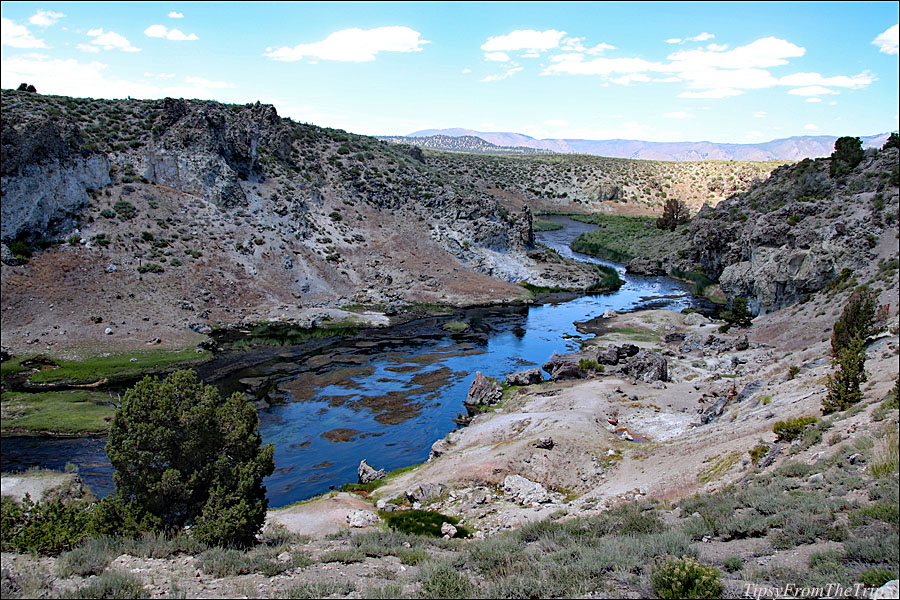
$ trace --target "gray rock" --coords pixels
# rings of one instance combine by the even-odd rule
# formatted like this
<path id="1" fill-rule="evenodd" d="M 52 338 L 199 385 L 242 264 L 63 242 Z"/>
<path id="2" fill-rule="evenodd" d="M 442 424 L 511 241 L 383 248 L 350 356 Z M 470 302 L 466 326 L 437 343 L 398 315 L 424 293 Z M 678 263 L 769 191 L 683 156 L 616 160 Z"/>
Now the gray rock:
<path id="1" fill-rule="evenodd" d="M 374 512 L 367 510 L 353 510 L 348 514 L 347 519 L 348 523 L 351 528 L 361 528 L 373 525 L 378 522 L 379 518 Z"/>
<path id="2" fill-rule="evenodd" d="M 688 314 L 686 317 L 685 315 L 684 321 L 685 325 L 692 326 L 709 324 L 710 320 L 701 314 L 696 312 Z"/>
<path id="3" fill-rule="evenodd" d="M 358 466 L 358 482 L 361 484 L 366 484 L 376 480 L 384 478 L 386 473 L 384 469 L 375 470 L 375 469 L 367 464 L 366 459 L 363 459 Z"/>
<path id="4" fill-rule="evenodd" d="M 541 437 L 535 444 L 536 448 L 545 449 L 549 450 L 553 448 L 555 444 L 552 437 Z"/>
<path id="5" fill-rule="evenodd" d="M 550 502 L 551 498 L 545 488 L 539 483 L 531 481 L 519 475 L 509 475 L 504 478 L 502 487 L 505 493 L 505 497 L 526 506 L 536 503 Z"/>
<path id="6" fill-rule="evenodd" d="M 597 354 L 597 362 L 601 364 L 613 366 L 618 364 L 619 359 L 617 350 L 613 345 L 601 351 Z"/>
<path id="7" fill-rule="evenodd" d="M 412 503 L 416 503 L 427 504 L 439 498 L 444 492 L 446 488 L 443 484 L 437 483 L 426 483 L 419 484 L 412 488 L 406 490 L 405 494 L 408 500 Z"/>
<path id="8" fill-rule="evenodd" d="M 441 526 L 441 535 L 447 538 L 452 538 L 456 536 L 458 531 L 456 527 L 450 523 L 444 521 Z"/>
<path id="9" fill-rule="evenodd" d="M 900 580 L 896 579 L 889 581 L 875 591 L 871 597 L 874 600 L 883 600 L 900 598 Z"/>
<path id="10" fill-rule="evenodd" d="M 655 381 L 667 381 L 667 361 L 660 353 L 646 350 L 642 350 L 628 360 L 623 370 L 624 374 L 636 380 L 643 381 L 647 383 L 651 383 Z"/>
<path id="11" fill-rule="evenodd" d="M 543 382 L 543 375 L 541 370 L 537 368 L 534 368 L 512 373 L 506 375 L 506 381 L 507 385 L 524 386 L 536 384 Z"/>
<path id="12" fill-rule="evenodd" d="M 817 473 L 810 476 L 809 477 L 807 481 L 810 483 L 824 482 L 824 474 L 822 473 Z"/>
<path id="13" fill-rule="evenodd" d="M 626 266 L 626 272 L 635 274 L 651 276 L 667 274 L 661 260 L 653 259 L 645 257 L 637 257 L 628 262 Z"/>
<path id="14" fill-rule="evenodd" d="M 487 406 L 495 405 L 501 402 L 503 393 L 501 385 L 493 378 L 483 376 L 479 370 L 463 403 L 470 415 L 478 414 L 478 405 Z"/>
<path id="15" fill-rule="evenodd" d="M 728 402 L 728 398 L 723 396 L 717 399 L 717 401 L 712 405 L 705 409 L 701 415 L 701 424 L 707 425 L 722 415 Z"/>

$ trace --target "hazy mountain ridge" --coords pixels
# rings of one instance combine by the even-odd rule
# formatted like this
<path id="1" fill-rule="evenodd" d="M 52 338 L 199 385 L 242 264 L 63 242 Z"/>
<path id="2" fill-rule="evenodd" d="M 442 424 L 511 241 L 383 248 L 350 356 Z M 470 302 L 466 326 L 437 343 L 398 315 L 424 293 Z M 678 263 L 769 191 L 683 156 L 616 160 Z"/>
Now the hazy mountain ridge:
<path id="1" fill-rule="evenodd" d="M 424 137 L 377 136 L 377 139 L 393 143 L 408 144 L 420 147 L 445 151 L 503 155 L 507 154 L 551 154 L 553 151 L 522 146 L 499 146 L 489 142 L 477 136 L 451 136 L 442 134 Z"/>
<path id="2" fill-rule="evenodd" d="M 474 136 L 498 146 L 516 146 L 547 150 L 560 153 L 582 153 L 609 157 L 672 161 L 727 160 L 761 161 L 782 160 L 792 161 L 829 156 L 833 150 L 836 136 L 797 136 L 751 144 L 701 142 L 654 142 L 621 139 L 601 140 L 571 139 L 537 139 L 523 134 L 508 132 L 483 132 L 460 128 L 428 129 L 412 132 L 406 137 L 419 137 L 446 136 L 451 137 Z M 881 147 L 888 138 L 889 132 L 862 137 L 864 147 Z M 436 139 L 433 147 L 438 148 Z"/>

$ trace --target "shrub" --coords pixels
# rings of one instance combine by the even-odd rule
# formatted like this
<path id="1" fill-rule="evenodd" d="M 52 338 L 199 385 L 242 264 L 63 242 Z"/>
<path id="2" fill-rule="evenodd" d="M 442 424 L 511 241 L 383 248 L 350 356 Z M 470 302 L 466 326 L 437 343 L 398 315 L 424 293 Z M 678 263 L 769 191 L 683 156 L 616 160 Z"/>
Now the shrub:
<path id="1" fill-rule="evenodd" d="M 60 577 L 98 575 L 102 574 L 113 559 L 121 553 L 119 545 L 115 538 L 108 536 L 97 536 L 86 540 L 74 549 L 61 555 L 58 559 L 56 565 L 56 572 Z"/>
<path id="2" fill-rule="evenodd" d="M 69 237 L 67 241 L 70 246 L 76 246 L 80 244 L 82 237 L 78 234 L 73 234 L 73 235 Z"/>
<path id="3" fill-rule="evenodd" d="M 32 256 L 32 251 L 28 244 L 21 240 L 17 240 L 12 242 L 8 245 L 9 249 L 16 258 L 25 259 L 30 259 Z"/>
<path id="4" fill-rule="evenodd" d="M 743 568 L 744 562 L 742 558 L 736 555 L 728 558 L 724 561 L 723 565 L 726 571 L 733 573 L 739 571 Z"/>
<path id="5" fill-rule="evenodd" d="M 141 515 L 148 515 L 166 528 L 179 528 L 191 522 L 193 537 L 206 544 L 250 545 L 264 523 L 268 503 L 262 480 L 274 471 L 273 446 L 261 447 L 256 410 L 242 393 L 234 393 L 223 402 L 217 390 L 198 381 L 193 371 L 181 370 L 162 380 L 146 377 L 127 392 L 111 423 L 106 451 L 115 472 L 116 496 L 119 502 L 131 502 Z"/>
<path id="6" fill-rule="evenodd" d="M 120 219 L 125 220 L 130 220 L 137 215 L 137 208 L 128 201 L 120 200 L 114 204 L 113 208 Z"/>
<path id="7" fill-rule="evenodd" d="M 63 598 L 106 599 L 128 599 L 149 598 L 150 594 L 143 586 L 141 579 L 136 575 L 115 570 L 107 570 L 99 577 L 90 581 L 87 585 L 62 595 Z"/>
<path id="8" fill-rule="evenodd" d="M 160 265 L 152 262 L 148 262 L 148 263 L 138 266 L 137 271 L 142 274 L 145 273 L 160 273 L 164 272 L 164 268 Z"/>
<path id="9" fill-rule="evenodd" d="M 687 557 L 679 559 L 675 558 L 670 559 L 654 572 L 652 579 L 654 589 L 661 598 L 671 599 L 692 598 L 719 598 L 723 590 L 719 571 L 714 567 L 703 565 L 694 559 Z"/>
<path id="10" fill-rule="evenodd" d="M 44 554 L 56 554 L 73 548 L 85 537 L 91 518 L 86 506 L 82 504 L 68 505 L 59 500 L 51 502 L 35 503 L 27 494 L 20 505 L 6 496 L 2 500 L 2 546 L 4 550 L 13 549 L 23 552 L 36 552 Z"/>
<path id="11" fill-rule="evenodd" d="M 889 581 L 898 578 L 895 570 L 877 567 L 875 568 L 865 569 L 858 575 L 858 581 L 870 587 L 877 588 L 882 586 Z M 891 134 L 895 136 L 897 134 Z"/>
<path id="12" fill-rule="evenodd" d="M 896 132 L 892 132 L 882 148 L 883 151 L 889 148 L 900 148 L 900 135 Z"/>
<path id="13" fill-rule="evenodd" d="M 797 439 L 806 427 L 818 420 L 816 417 L 799 417 L 783 421 L 776 422 L 773 427 L 773 431 L 776 435 L 776 441 L 783 442 L 789 442 Z"/>

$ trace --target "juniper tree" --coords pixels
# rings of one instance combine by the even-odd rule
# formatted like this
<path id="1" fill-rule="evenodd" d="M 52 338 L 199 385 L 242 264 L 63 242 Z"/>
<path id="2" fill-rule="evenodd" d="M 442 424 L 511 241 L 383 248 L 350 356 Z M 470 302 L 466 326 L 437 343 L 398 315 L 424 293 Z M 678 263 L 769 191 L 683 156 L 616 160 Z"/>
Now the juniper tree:
<path id="1" fill-rule="evenodd" d="M 116 496 L 105 504 L 104 511 L 113 516 L 126 514 L 130 520 L 155 529 L 177 529 L 191 524 L 193 536 L 204 543 L 226 545 L 247 545 L 252 543 L 264 522 L 268 504 L 262 480 L 274 471 L 272 444 L 262 447 L 255 408 L 242 393 L 234 393 L 223 402 L 217 390 L 198 381 L 193 370 L 176 371 L 163 380 L 147 377 L 128 390 L 112 421 L 106 450 L 115 471 Z"/>

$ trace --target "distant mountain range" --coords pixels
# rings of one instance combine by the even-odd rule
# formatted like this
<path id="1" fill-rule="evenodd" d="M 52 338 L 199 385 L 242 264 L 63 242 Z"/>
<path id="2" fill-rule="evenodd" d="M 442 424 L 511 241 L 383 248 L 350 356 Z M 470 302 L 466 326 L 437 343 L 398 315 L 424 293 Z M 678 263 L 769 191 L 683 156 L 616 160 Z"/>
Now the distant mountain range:
<path id="1" fill-rule="evenodd" d="M 440 150 L 491 153 L 512 153 L 517 147 L 521 153 L 532 150 L 562 153 L 575 153 L 624 158 L 675 161 L 720 160 L 761 161 L 776 160 L 797 160 L 829 156 L 833 152 L 836 136 L 798 136 L 752 144 L 739 144 L 704 142 L 652 142 L 636 140 L 537 139 L 523 134 L 508 132 L 483 132 L 459 128 L 444 129 L 429 129 L 412 132 L 407 136 L 382 137 L 390 141 L 403 142 Z M 862 137 L 864 147 L 881 147 L 888 138 L 889 132 Z M 491 152 L 488 146 L 481 146 L 470 138 L 478 138 L 499 149 Z M 478 150 L 465 147 L 482 148 Z"/>
<path id="2" fill-rule="evenodd" d="M 470 135 L 453 136 L 449 135 L 438 134 L 423 137 L 403 136 L 377 136 L 382 140 L 395 143 L 403 143 L 428 148 L 446 151 L 463 152 L 483 154 L 550 154 L 555 153 L 550 150 L 521 146 L 502 146 L 487 141 L 481 137 Z"/>

